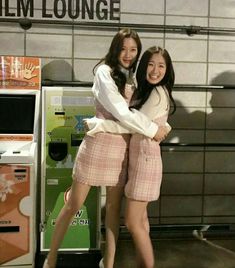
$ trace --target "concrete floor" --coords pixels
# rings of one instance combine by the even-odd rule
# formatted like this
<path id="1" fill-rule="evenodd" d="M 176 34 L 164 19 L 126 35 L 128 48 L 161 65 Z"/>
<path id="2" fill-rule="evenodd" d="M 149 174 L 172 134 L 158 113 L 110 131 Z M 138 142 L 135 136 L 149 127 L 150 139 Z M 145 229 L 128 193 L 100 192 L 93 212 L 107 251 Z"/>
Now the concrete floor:
<path id="1" fill-rule="evenodd" d="M 192 235 L 192 232 L 188 232 L 186 236 L 184 232 L 180 236 L 170 232 L 168 235 L 161 236 L 161 232 L 151 236 L 156 258 L 156 268 L 235 268 L 235 236 L 234 232 L 230 234 L 215 236 L 207 235 L 204 234 L 204 237 L 196 236 Z M 78 254 L 72 253 L 59 254 L 57 268 L 98 268 L 98 263 L 101 257 L 101 254 L 104 247 L 104 242 L 101 243 L 101 252 L 86 254 Z M 114 268 L 136 268 L 134 246 L 129 234 L 121 232 L 118 244 Z M 36 268 L 41 268 L 45 255 L 39 255 L 36 261 Z"/>
<path id="2" fill-rule="evenodd" d="M 215 239 L 199 240 L 195 238 L 187 239 L 154 239 L 153 242 L 154 250 L 156 258 L 156 268 L 235 268 L 235 238 L 231 239 L 225 239 L 221 238 L 216 240 Z M 129 240 L 119 240 L 118 247 L 116 259 L 115 268 L 135 268 L 135 254 L 133 245 L 132 241 L 128 239 Z"/>

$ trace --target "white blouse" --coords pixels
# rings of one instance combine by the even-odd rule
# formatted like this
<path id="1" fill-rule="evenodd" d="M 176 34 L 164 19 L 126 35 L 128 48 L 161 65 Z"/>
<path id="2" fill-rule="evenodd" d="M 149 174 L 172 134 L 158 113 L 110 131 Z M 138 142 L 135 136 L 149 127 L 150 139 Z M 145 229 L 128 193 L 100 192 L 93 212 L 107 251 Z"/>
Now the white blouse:
<path id="1" fill-rule="evenodd" d="M 168 114 L 169 110 L 169 102 L 168 93 L 163 87 L 159 86 L 155 89 L 157 90 L 152 90 L 152 91 L 148 99 L 141 108 L 140 111 L 141 112 L 147 116 L 150 120 L 155 120 L 160 117 L 165 115 Z M 138 132 L 133 129 L 125 127 L 121 122 L 116 122 L 112 120 L 105 120 L 94 117 L 90 119 L 85 120 L 90 130 L 87 133 L 88 135 L 93 136 L 97 133 L 100 132 L 107 132 L 120 134 L 123 133 L 133 133 L 131 134 Z M 169 126 L 168 122 L 165 124 Z"/>
<path id="2" fill-rule="evenodd" d="M 109 112 L 119 121 L 122 126 L 132 133 L 139 133 L 151 138 L 154 137 L 158 130 L 158 125 L 150 120 L 146 115 L 135 109 L 130 110 L 126 101 L 119 92 L 117 87 L 114 81 L 111 76 L 111 68 L 107 65 L 103 64 L 98 67 L 94 80 L 92 91 L 96 99 L 102 104 L 105 109 Z M 93 124 L 91 119 L 90 123 L 92 126 L 96 125 L 95 120 L 99 121 L 102 119 L 93 118 Z M 87 135 L 93 135 L 90 131 Z M 115 122 L 110 120 L 108 121 Z"/>

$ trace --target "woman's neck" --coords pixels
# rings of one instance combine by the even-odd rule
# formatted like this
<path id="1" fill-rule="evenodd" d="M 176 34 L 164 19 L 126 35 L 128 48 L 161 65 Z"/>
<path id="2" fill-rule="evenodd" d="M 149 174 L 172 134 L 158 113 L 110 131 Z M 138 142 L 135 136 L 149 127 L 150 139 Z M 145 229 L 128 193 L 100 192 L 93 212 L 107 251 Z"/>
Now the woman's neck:
<path id="1" fill-rule="evenodd" d="M 127 79 L 130 75 L 130 69 L 124 68 L 123 66 L 119 65 L 119 67 L 120 71 L 126 76 Z"/>
<path id="2" fill-rule="evenodd" d="M 132 69 L 128 69 L 123 67 L 124 66 L 119 65 L 120 71 L 125 75 L 127 83 L 132 84 L 133 82 L 134 73 L 133 73 Z"/>

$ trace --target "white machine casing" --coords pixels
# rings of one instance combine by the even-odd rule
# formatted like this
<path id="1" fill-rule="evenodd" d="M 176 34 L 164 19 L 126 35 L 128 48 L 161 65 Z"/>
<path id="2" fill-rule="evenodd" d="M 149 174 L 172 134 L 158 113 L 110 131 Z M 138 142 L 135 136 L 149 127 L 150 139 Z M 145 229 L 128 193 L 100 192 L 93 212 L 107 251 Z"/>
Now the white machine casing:
<path id="1" fill-rule="evenodd" d="M 31 128 L 29 132 L 20 130 L 21 126 L 20 121 L 14 123 L 17 128 L 12 131 L 11 126 L 8 130 L 0 127 L 0 181 L 1 185 L 0 200 L 1 211 L 0 216 L 0 222 L 1 234 L 0 243 L 4 246 L 0 253 L 0 267 L 13 268 L 19 268 L 34 267 L 34 262 L 36 247 L 36 195 L 38 163 L 38 152 L 40 105 L 40 90 L 33 90 L 29 89 L 25 90 L 19 89 L 0 89 L 0 101 L 5 97 L 7 98 L 1 102 L 9 102 L 9 107 L 5 110 L 10 111 L 11 107 L 11 102 L 14 98 L 26 96 L 36 101 L 28 102 L 31 112 Z M 28 105 L 23 102 L 17 101 L 15 105 Z M 7 115 L 0 115 L 0 120 L 4 123 L 2 118 L 7 118 Z M 12 115 L 9 115 L 10 120 L 14 121 Z M 23 107 L 19 112 L 26 111 Z M 16 132 L 19 127 L 19 133 Z M 27 120 L 27 115 L 24 120 Z M 5 185 L 5 191 L 3 186 Z"/>

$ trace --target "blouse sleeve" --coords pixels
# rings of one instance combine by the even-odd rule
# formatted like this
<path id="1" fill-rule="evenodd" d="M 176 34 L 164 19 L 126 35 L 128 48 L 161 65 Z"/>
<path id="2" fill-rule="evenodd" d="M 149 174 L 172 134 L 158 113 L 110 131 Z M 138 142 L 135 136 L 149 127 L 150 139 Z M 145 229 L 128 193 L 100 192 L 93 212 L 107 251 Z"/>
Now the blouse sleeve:
<path id="1" fill-rule="evenodd" d="M 103 105 L 105 109 L 109 112 L 118 120 L 119 120 L 122 125 L 128 129 L 130 129 L 135 132 L 142 134 L 151 138 L 153 138 L 158 130 L 158 126 L 153 122 L 149 119 L 142 113 L 137 110 L 133 109 L 130 111 L 125 99 L 121 96 L 115 83 L 111 76 L 110 71 L 110 67 L 106 65 L 101 65 L 97 70 L 94 80 L 94 83 L 92 89 L 94 95 L 97 100 Z"/>
<path id="2" fill-rule="evenodd" d="M 119 122 L 111 120 L 104 119 L 100 119 L 96 117 L 92 117 L 94 118 L 88 118 L 83 120 L 87 122 L 86 123 L 88 128 L 89 129 L 86 134 L 90 136 L 96 136 L 94 135 L 100 132 L 107 132 L 115 134 L 133 134 L 136 132 L 131 129 L 127 129 L 129 128 L 122 126 Z M 165 126 L 166 126 L 171 129 L 171 126 L 166 121 Z"/>
<path id="3" fill-rule="evenodd" d="M 91 118 L 84 119 L 89 130 L 88 130 L 86 134 L 90 136 L 95 136 L 96 133 L 103 132 L 107 132 L 117 134 L 133 134 L 134 132 L 133 130 L 129 129 L 126 127 L 122 126 L 119 122 L 111 120 L 106 119 L 102 119 L 95 117 Z"/>

